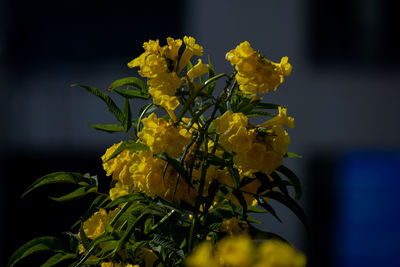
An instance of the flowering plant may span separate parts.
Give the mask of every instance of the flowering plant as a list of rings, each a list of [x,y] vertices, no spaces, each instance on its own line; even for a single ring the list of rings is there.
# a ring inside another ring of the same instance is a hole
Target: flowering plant
[[[267,213],[280,220],[274,209],[269,203],[269,199],[276,200],[291,209],[308,228],[305,214],[297,202],[302,193],[300,181],[292,171],[283,165],[283,159],[298,156],[286,151],[291,139],[284,127],[294,128],[294,118],[287,116],[287,109],[280,105],[263,102],[259,95],[276,89],[291,72],[292,67],[286,56],[278,63],[272,62],[253,49],[246,41],[227,53],[226,58],[234,67],[232,74],[216,74],[210,60],[205,65],[201,59],[193,66],[191,58],[203,55],[203,47],[196,43],[194,38],[185,36],[183,40],[167,38],[167,45],[161,47],[158,40],[143,43],[144,52],[127,64],[131,68],[139,68],[138,74],[147,79],[147,83],[136,77],[123,78],[112,83],[108,89],[124,98],[123,109],[119,108],[107,93],[86,85],[78,85],[101,99],[119,123],[90,125],[95,129],[112,133],[122,132],[127,134],[127,139],[111,146],[101,158],[106,175],[113,178],[108,192],[101,192],[98,187],[99,182],[97,176],[72,172],[58,172],[49,174],[37,180],[27,189],[26,194],[39,187],[55,183],[68,183],[77,185],[77,190],[53,200],[70,201],[91,194],[95,196],[93,202],[86,212],[68,233],[69,245],[57,237],[39,237],[25,244],[14,253],[9,260],[8,266],[12,266],[20,260],[35,252],[51,251],[55,253],[41,266],[53,266],[68,263],[72,266],[207,266],[305,266],[305,257],[276,234],[260,230],[255,225],[260,222],[250,216],[256,213]],[[131,101],[134,97],[151,101],[139,110],[138,119],[132,119]],[[268,117],[263,123],[256,125],[249,121],[255,116]],[[219,81],[225,81],[223,88],[216,90]],[[289,193],[292,186],[295,197]],[[179,53],[184,42],[185,49]]]

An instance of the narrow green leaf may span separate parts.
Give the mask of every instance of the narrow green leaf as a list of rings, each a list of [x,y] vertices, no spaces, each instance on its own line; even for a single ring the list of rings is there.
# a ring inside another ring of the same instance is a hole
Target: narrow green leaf
[[[97,192],[97,187],[81,187],[72,192],[60,197],[48,197],[51,199],[55,201],[61,202],[65,202],[72,201],[79,199],[86,195],[90,193]]]
[[[99,130],[104,131],[109,133],[122,132],[124,131],[124,128],[122,126],[114,124],[109,124],[105,125],[101,124],[89,124],[89,126],[97,130]]]
[[[261,103],[257,103],[255,107],[257,109],[277,109],[281,106],[280,105],[268,103],[263,103],[259,102]]]
[[[83,222],[90,218],[109,198],[109,196],[107,195],[98,195],[92,203],[88,210],[85,213],[78,222],[78,224],[81,220]],[[71,228],[73,228],[77,225],[75,225]]]
[[[63,253],[58,253],[48,259],[41,267],[50,267],[55,266],[63,261],[70,259],[72,259],[78,257],[74,254],[68,253],[67,254]]]
[[[257,195],[252,196],[257,200],[258,204],[270,213],[280,222],[282,222],[280,218],[278,216],[273,208],[267,203],[266,202],[263,198]]]
[[[295,199],[298,200],[301,198],[302,194],[302,187],[300,179],[297,177],[295,173],[290,170],[290,169],[283,165],[280,165],[276,170],[281,173],[285,175],[290,181],[293,185],[295,189]]]
[[[110,112],[114,114],[117,120],[122,123],[124,122],[124,116],[122,112],[114,102],[109,95],[106,94],[99,90],[99,89],[85,85],[79,84],[74,84],[71,86],[77,86],[83,88],[89,92],[100,98],[103,102],[105,102]]]
[[[10,258],[8,262],[7,267],[12,267],[16,263],[22,259],[32,254],[36,253],[49,251],[58,252],[63,251],[67,253],[68,249],[64,243],[60,239],[53,237],[39,237],[28,242],[18,249]]]
[[[137,122],[137,131],[135,132],[139,133],[141,128],[141,121],[143,117],[147,112],[147,111],[151,109],[154,105],[153,103],[150,103],[141,108]]]
[[[248,118],[249,117],[256,117],[260,116],[273,117],[276,115],[268,112],[253,110],[251,111],[246,114]]]
[[[130,89],[115,89],[114,91],[118,93],[120,95],[126,98],[134,98],[147,99],[145,100],[150,99],[151,96],[148,94],[142,93],[142,92]]]
[[[287,188],[282,179],[279,175],[278,173],[274,172],[273,172],[269,175],[273,178],[274,182],[278,185],[278,187],[283,194],[287,196],[289,196],[289,194]]]
[[[119,87],[127,86],[128,87],[133,87],[138,89],[142,92],[147,92],[146,84],[140,79],[135,77],[126,77],[128,78],[124,78],[114,81],[109,87],[109,91],[112,91]]]
[[[144,200],[148,198],[147,197],[141,193],[130,193],[132,194],[125,195],[115,199],[106,205],[106,209],[115,207],[122,203],[130,203],[136,201]]]
[[[311,241],[311,234],[309,224],[307,218],[307,217],[304,211],[295,200],[288,196],[286,196],[281,193],[275,191],[271,191],[264,194],[263,195],[263,196],[274,200],[279,202],[293,211],[294,214],[298,217],[305,227],[309,238],[310,238]]]
[[[28,188],[21,197],[23,197],[34,189],[48,184],[64,183],[77,184],[87,185],[89,184],[87,179],[83,177],[83,175],[79,173],[69,172],[56,172],[44,176],[38,179],[31,185]]]
[[[124,115],[124,124],[123,124],[125,132],[128,132],[132,124],[132,116],[130,102],[128,98],[125,98],[123,109]]]
[[[302,156],[292,152],[286,152],[284,155],[284,157],[289,158],[302,158]]]

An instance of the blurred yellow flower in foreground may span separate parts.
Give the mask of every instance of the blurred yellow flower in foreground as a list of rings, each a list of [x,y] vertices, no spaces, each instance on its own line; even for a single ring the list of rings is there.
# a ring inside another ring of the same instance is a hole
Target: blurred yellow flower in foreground
[[[276,240],[270,240],[262,243],[257,246],[253,243],[250,237],[246,235],[240,235],[236,236],[230,236],[222,239],[213,247],[210,241],[201,242],[186,259],[184,263],[186,267],[198,267],[202,266],[213,267],[291,267],[304,267],[306,264],[306,257],[289,244]]]

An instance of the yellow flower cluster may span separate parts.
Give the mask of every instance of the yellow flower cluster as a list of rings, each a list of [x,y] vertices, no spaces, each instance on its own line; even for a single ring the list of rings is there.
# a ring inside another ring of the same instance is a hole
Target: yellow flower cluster
[[[106,171],[106,175],[108,176],[112,175],[112,179],[117,181],[113,189],[112,187],[109,192],[111,200],[113,200],[121,196],[126,195],[132,192],[134,184],[129,168],[132,164],[133,159],[132,157],[132,153],[127,150],[122,151],[122,152],[112,159],[108,160],[115,151],[122,143],[121,141],[120,143],[112,145],[111,147],[107,149],[105,154],[101,158],[103,162],[103,167]]]
[[[285,125],[291,128],[294,127],[294,119],[286,116],[286,109],[279,107],[279,115],[265,122],[253,129],[248,129],[248,119],[241,113],[234,113],[227,111],[213,122],[217,132],[220,136],[220,143],[227,151],[235,153],[233,160],[242,175],[252,177],[252,173],[260,171],[268,175],[282,163],[284,154],[290,141],[290,137],[283,127]]]
[[[100,209],[99,211],[94,213],[88,220],[83,223],[83,229],[87,237],[93,240],[95,239],[104,233],[105,227],[107,223],[111,223],[119,211],[121,209],[117,208],[107,213],[105,209]]]
[[[167,110],[173,120],[176,119],[173,112],[180,103],[175,95],[177,89],[181,86],[182,82],[178,75],[188,62],[193,55],[202,56],[203,53],[203,49],[200,45],[196,44],[194,38],[185,36],[183,40],[185,44],[185,49],[179,61],[179,67],[177,72],[177,65],[179,57],[179,50],[182,45],[182,41],[181,39],[174,39],[170,37],[167,38],[167,45],[161,47],[159,44],[159,40],[149,40],[149,42],[145,42],[143,45],[145,52],[127,64],[129,68],[140,67],[139,74],[143,77],[148,78],[149,92],[152,95],[154,103],[161,106],[166,110]]]
[[[219,241],[214,248],[211,243],[206,241],[197,246],[189,257],[185,261],[185,266],[190,267],[201,267],[205,266],[212,267],[222,267],[226,266],[233,267],[304,267],[306,264],[306,257],[301,253],[297,251],[290,245],[276,240],[272,240],[262,243],[256,248],[248,235],[240,235],[236,236],[227,237]]]
[[[288,57],[283,57],[280,63],[275,63],[266,59],[258,54],[251,46],[249,42],[245,41],[232,50],[227,53],[226,58],[233,65],[235,65],[235,69],[237,70],[236,79],[239,85],[240,90],[244,93],[254,95],[265,93],[272,90],[276,90],[278,86],[283,82],[285,76],[289,76],[293,67],[288,62]]]
[[[143,128],[138,135],[143,143],[150,147],[154,154],[160,154],[164,152],[168,154],[168,156],[175,158],[179,156],[183,151],[185,146],[190,143],[191,139],[191,134],[184,128],[179,126],[175,127],[172,122],[168,122],[162,118],[157,118],[156,114],[152,113],[149,117],[142,120]]]

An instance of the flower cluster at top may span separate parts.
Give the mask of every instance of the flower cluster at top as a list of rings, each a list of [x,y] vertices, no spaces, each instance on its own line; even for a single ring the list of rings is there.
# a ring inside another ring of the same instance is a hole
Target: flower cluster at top
[[[203,47],[195,43],[195,38],[186,36],[182,39],[185,45],[185,49],[180,59],[178,55],[179,50],[182,45],[182,40],[180,39],[167,38],[167,45],[161,47],[159,44],[159,40],[146,42],[144,43],[143,47],[146,51],[136,58],[127,64],[131,68],[140,67],[139,74],[143,77],[148,78],[149,92],[152,96],[155,104],[162,106],[171,115],[175,109],[179,106],[179,102],[175,94],[177,89],[181,86],[183,79],[179,78],[179,75],[183,69],[194,55],[199,56],[203,56]],[[192,79],[198,77],[208,71],[208,69],[199,59],[199,62],[193,70],[186,75]]]

